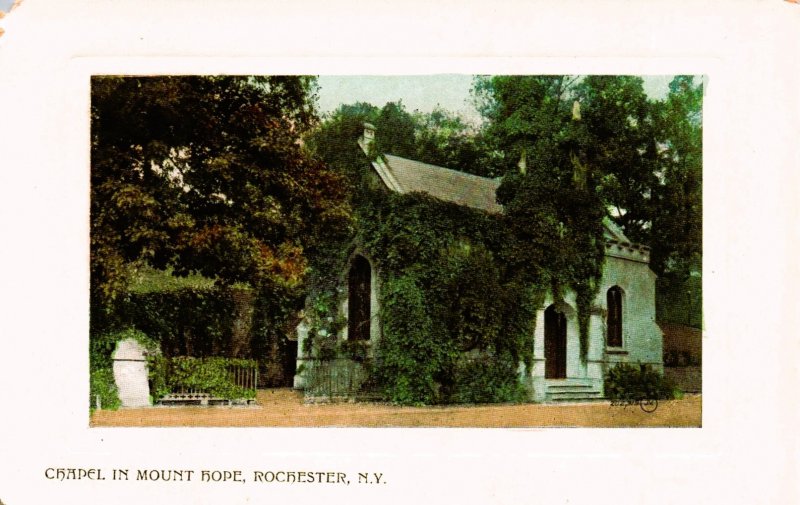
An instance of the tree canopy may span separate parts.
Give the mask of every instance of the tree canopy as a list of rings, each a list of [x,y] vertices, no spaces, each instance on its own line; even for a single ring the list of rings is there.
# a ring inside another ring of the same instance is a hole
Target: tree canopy
[[[347,231],[350,214],[340,177],[306,152],[300,137],[318,122],[314,104],[315,78],[305,77],[172,76],[168,77],[96,77],[92,79],[91,130],[91,255],[92,295],[109,301],[125,288],[130,264],[143,261],[159,269],[170,267],[177,276],[196,272],[224,284],[242,282],[254,285],[297,286],[304,278],[310,256],[318,252],[330,237]]]
[[[600,275],[602,264],[602,219],[612,218],[632,240],[651,246],[651,267],[660,277],[662,286],[670,283],[685,296],[684,281],[701,270],[702,226],[702,85],[689,76],[675,76],[667,96],[656,100],[645,93],[642,78],[634,76],[550,76],[506,76],[476,77],[472,94],[484,121],[477,127],[467,124],[456,115],[440,109],[427,113],[407,112],[401,103],[389,103],[381,108],[368,104],[342,106],[308,136],[314,152],[354,182],[360,179],[363,161],[357,147],[342,149],[360,135],[365,121],[376,125],[376,152],[388,153],[483,176],[505,178],[497,197],[506,208],[507,223],[515,238],[504,259],[519,266],[516,272],[530,280],[553,282],[582,291],[588,299],[592,282]]]
[[[700,269],[702,168],[702,87],[689,76],[676,76],[671,83],[668,98],[654,101],[644,91],[642,78],[630,76],[495,76],[476,78],[473,93],[485,121],[484,130],[488,143],[499,155],[498,171],[505,175],[525,171],[531,179],[524,183],[534,191],[545,192],[555,206],[548,219],[564,224],[556,209],[585,189],[597,196],[606,213],[618,223],[630,238],[652,246],[651,267],[659,274],[684,276]],[[530,194],[538,200],[545,194]],[[521,180],[514,175],[508,183]]]

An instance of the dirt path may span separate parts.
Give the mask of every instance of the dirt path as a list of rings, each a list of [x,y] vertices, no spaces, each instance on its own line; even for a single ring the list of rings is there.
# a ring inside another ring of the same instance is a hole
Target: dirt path
[[[116,411],[95,411],[91,417],[91,426],[182,426],[205,427],[530,427],[555,427],[570,426],[593,427],[699,427],[701,423],[701,396],[688,396],[681,400],[661,402],[653,414],[644,413],[638,406],[610,406],[608,402],[552,405],[533,404],[513,405],[427,407],[403,407],[379,404],[353,403],[303,404],[302,393],[287,389],[258,391],[257,407],[167,407],[124,409]]]

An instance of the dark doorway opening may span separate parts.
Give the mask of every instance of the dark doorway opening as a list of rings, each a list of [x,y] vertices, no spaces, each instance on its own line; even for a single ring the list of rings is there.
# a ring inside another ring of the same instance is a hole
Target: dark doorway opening
[[[285,348],[282,357],[283,379],[283,387],[292,387],[294,383],[294,377],[296,370],[298,342],[287,339]]]
[[[545,311],[544,331],[545,335],[545,378],[550,379],[561,379],[567,377],[567,322],[565,314],[558,311],[554,305],[550,305]]]
[[[349,296],[348,301],[348,340],[355,341],[362,341],[369,340],[370,336],[371,268],[369,263],[363,256],[355,256],[351,265],[348,277]]]

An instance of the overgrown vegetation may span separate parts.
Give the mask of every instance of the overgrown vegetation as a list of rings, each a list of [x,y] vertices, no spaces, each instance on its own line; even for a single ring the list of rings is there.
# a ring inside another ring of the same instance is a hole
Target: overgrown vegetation
[[[187,288],[168,291],[155,291],[144,293],[131,293],[118,304],[118,316],[124,325],[134,326],[148,335],[158,336],[158,341],[163,352],[169,356],[187,355],[196,356],[208,356],[228,351],[236,306],[230,289],[200,289]]]
[[[629,402],[635,402],[643,400],[662,399],[671,399],[680,397],[682,394],[670,381],[647,365],[640,364],[636,365],[621,363],[606,372],[604,387],[606,397],[612,401]]]
[[[354,213],[354,232],[343,240],[324,265],[312,263],[310,299],[306,315],[312,323],[307,350],[315,349],[319,358],[342,355],[335,338],[343,326],[338,308],[346,295],[340,289],[348,258],[355,252],[368,255],[381,282],[382,338],[375,351],[374,373],[388,400],[404,403],[508,401],[519,397],[518,364],[530,365],[535,311],[547,295],[558,301],[568,290],[576,294],[582,358],[587,359],[589,317],[597,291],[604,258],[603,220],[613,217],[635,241],[652,242],[655,220],[667,220],[668,238],[654,245],[654,268],[660,275],[681,277],[698,266],[700,209],[701,88],[685,77],[675,78],[666,101],[649,100],[637,77],[501,76],[476,79],[475,96],[486,122],[477,132],[441,110],[428,115],[407,113],[401,103],[390,103],[381,109],[364,103],[341,107],[307,138],[310,149],[345,179]],[[415,194],[399,195],[384,191],[355,143],[367,121],[378,130],[372,154],[388,153],[484,175],[504,177],[496,198],[504,207],[504,215],[489,215]]]
[[[90,340],[90,406],[95,409],[99,397],[100,406],[104,409],[116,409],[121,405],[114,379],[112,358],[118,342],[127,339],[132,339],[138,342],[145,350],[148,365],[151,396],[155,401],[171,392],[191,389],[200,392],[204,392],[221,399],[249,399],[255,397],[255,387],[246,389],[237,385],[231,375],[231,370],[236,367],[240,373],[252,373],[257,370],[257,361],[251,360],[212,357],[198,358],[181,356],[175,357],[164,356],[161,352],[159,343],[140,330],[128,327],[124,329],[101,334]]]
[[[259,367],[255,360],[249,360],[215,357],[198,358],[185,356],[169,358],[161,356],[155,356],[148,361],[150,371],[150,380],[154,398],[161,398],[170,393],[185,391],[199,392],[208,394],[215,398],[228,400],[247,399],[254,399],[256,394],[255,383],[250,382],[254,386],[245,388],[235,380],[234,373],[243,374],[249,374],[252,378]]]
[[[100,408],[116,410],[121,404],[118,395],[113,373],[113,367],[112,356],[118,342],[130,338],[135,340],[152,355],[158,354],[158,344],[142,332],[131,328],[127,328],[119,330],[101,333],[90,339],[90,387],[89,402],[90,408],[96,408],[98,399],[100,403]]]
[[[587,359],[588,321],[603,265],[603,220],[613,217],[631,239],[652,245],[652,267],[676,294],[682,282],[700,275],[702,88],[686,76],[675,77],[666,100],[649,100],[639,78],[624,76],[501,76],[476,78],[474,95],[486,123],[475,129],[446,111],[410,115],[399,102],[379,108],[366,104],[343,106],[319,125],[313,103],[313,77],[194,77],[97,77],[92,82],[91,313],[93,349],[110,333],[130,325],[157,337],[167,356],[228,354],[234,306],[230,289],[251,289],[254,303],[251,349],[255,356],[284,344],[305,298],[305,317],[310,325],[305,351],[323,359],[339,356],[365,360],[367,343],[341,343],[337,337],[347,322],[341,316],[343,276],[354,253],[368,255],[381,286],[382,336],[369,369],[388,400],[403,403],[494,402],[520,399],[519,364],[530,367],[535,312],[547,296],[559,301],[568,291],[576,294],[582,359]],[[503,180],[496,196],[505,213],[491,215],[417,194],[398,195],[384,190],[356,143],[366,121],[378,127],[372,154],[390,153]],[[136,275],[150,267],[188,280],[166,284]],[[102,385],[108,373],[93,367],[92,385],[111,398]],[[700,311],[699,280],[690,310]]]
[[[231,295],[239,288],[251,292],[253,310],[251,336],[243,357],[279,354],[297,311],[301,308],[310,258],[329,254],[328,244],[350,230],[350,212],[342,179],[304,149],[300,137],[318,122],[314,101],[315,78],[308,76],[188,76],[128,77],[100,76],[92,79],[91,128],[91,346],[101,342],[104,335],[132,325],[158,340],[167,355],[192,354],[197,356],[243,354],[229,343],[237,307]],[[95,384],[105,375],[97,373]]]

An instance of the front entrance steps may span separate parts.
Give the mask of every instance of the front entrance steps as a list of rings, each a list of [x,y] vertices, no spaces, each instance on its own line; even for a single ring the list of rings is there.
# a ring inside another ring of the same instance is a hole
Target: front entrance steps
[[[545,383],[546,389],[545,402],[571,402],[604,400],[600,384],[596,385],[592,379],[576,378],[569,378],[565,379],[546,379]]]

